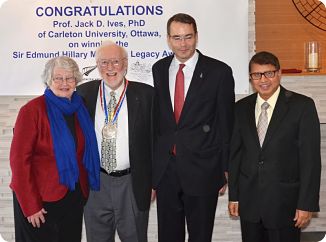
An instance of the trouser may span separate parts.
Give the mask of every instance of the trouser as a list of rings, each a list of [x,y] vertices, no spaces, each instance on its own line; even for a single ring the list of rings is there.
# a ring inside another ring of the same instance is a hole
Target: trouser
[[[131,176],[130,174],[119,177],[113,177],[102,172],[100,176],[101,184],[100,191],[91,191],[88,201],[85,207],[85,221],[87,240],[89,242],[114,242],[116,230],[122,242],[147,242],[147,232],[149,212],[148,210],[140,211],[137,206],[133,193]]]
[[[257,223],[255,223],[247,221],[240,219],[241,221],[242,241],[245,242],[296,242],[300,242],[300,232],[301,232],[299,228],[294,227],[294,223],[293,222],[293,226],[279,229],[269,229],[265,227],[261,221]]]
[[[34,228],[24,215],[16,197],[15,193],[13,193],[14,212],[15,228],[15,241],[18,242],[81,242],[83,207],[85,203],[85,199],[83,196],[79,185],[76,185],[75,191],[69,191],[61,200],[54,202],[43,202],[43,206],[47,213],[45,215],[45,224],[41,223],[40,228]]]
[[[214,225],[215,215],[218,197],[218,191],[214,194],[203,196],[193,196],[183,193],[176,169],[175,157],[171,157],[171,160],[164,175],[163,176],[157,189],[158,232],[158,242],[180,242],[185,241],[185,225],[186,223],[190,242],[210,242],[212,237],[212,233]]]

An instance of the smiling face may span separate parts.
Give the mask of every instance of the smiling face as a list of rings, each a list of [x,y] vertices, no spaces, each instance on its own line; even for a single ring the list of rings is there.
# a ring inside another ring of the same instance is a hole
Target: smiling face
[[[104,46],[98,50],[97,57],[97,66],[99,71],[102,78],[109,87],[113,90],[118,89],[122,84],[127,71],[128,64],[127,63],[127,59],[122,48],[113,44],[111,45]]]
[[[252,64],[251,65],[251,74],[254,73],[260,73],[271,72],[275,71],[275,73],[274,77],[267,78],[265,75],[261,75],[261,79],[253,79],[251,76],[250,78],[253,89],[255,89],[259,94],[262,99],[267,100],[273,95],[280,85],[281,75],[281,70],[277,70],[277,69],[274,65],[268,64],[266,64],[262,65],[254,63]]]
[[[50,83],[49,87],[56,96],[60,97],[64,97],[70,99],[76,87],[76,80],[74,76],[74,72],[66,69],[58,67],[54,67],[52,75],[52,80]]]
[[[171,49],[174,53],[176,58],[181,62],[183,63],[185,62],[192,57],[196,50],[197,43],[198,39],[198,36],[194,29],[193,25],[191,24],[184,23],[173,21],[170,26],[169,31],[168,38],[168,44]]]

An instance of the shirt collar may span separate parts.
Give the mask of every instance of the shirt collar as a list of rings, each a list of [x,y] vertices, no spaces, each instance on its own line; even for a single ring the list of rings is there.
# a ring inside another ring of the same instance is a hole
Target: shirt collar
[[[185,64],[185,68],[186,67],[194,68],[198,60],[199,56],[198,52],[196,50],[192,57],[185,62],[183,64]],[[172,65],[176,67],[174,68],[179,68],[179,64],[182,64],[174,55],[174,57],[172,61]]]
[[[260,97],[259,92],[257,95],[257,100],[256,102],[259,107],[261,107],[261,105],[265,102],[267,102],[273,110],[275,106],[280,92],[280,85],[275,92],[273,94],[268,100],[264,100],[264,99]]]
[[[121,93],[123,92],[125,83],[125,78],[123,82],[118,88],[119,89],[114,90],[115,94],[116,94],[116,97],[120,97]],[[106,83],[103,79],[102,82],[104,82],[105,86],[105,91],[106,89],[107,94],[110,94],[111,91],[113,91]]]

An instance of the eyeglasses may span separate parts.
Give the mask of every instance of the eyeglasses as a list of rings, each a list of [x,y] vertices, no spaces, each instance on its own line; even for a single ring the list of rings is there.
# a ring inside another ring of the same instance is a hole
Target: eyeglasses
[[[127,58],[124,58],[120,59],[102,59],[98,60],[98,65],[102,68],[107,68],[110,64],[115,68],[120,67],[123,63],[123,61]]]
[[[67,78],[59,77],[54,77],[53,80],[54,83],[58,84],[62,84],[64,81],[64,80],[69,84],[75,83],[76,81],[75,77],[65,77]]]
[[[186,41],[190,40],[194,38],[194,34],[188,34],[186,35],[176,35],[170,36],[171,39],[177,42],[181,42],[182,40]]]
[[[250,73],[250,76],[252,80],[259,80],[261,79],[263,75],[267,78],[271,78],[275,77],[275,73],[279,71],[280,70],[272,70],[274,71],[258,72]]]

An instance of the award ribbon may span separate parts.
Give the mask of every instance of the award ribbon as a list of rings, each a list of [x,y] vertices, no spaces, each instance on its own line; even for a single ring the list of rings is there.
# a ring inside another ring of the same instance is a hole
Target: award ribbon
[[[129,80],[125,79],[125,83],[124,88],[120,96],[118,103],[115,108],[113,115],[109,118],[105,94],[105,86],[104,81],[102,81],[102,85],[100,85],[100,92],[101,106],[105,113],[105,123],[108,124],[109,122],[109,120],[112,124],[113,125],[116,121],[121,108],[124,100],[125,100],[127,87],[128,85],[128,81]]]

